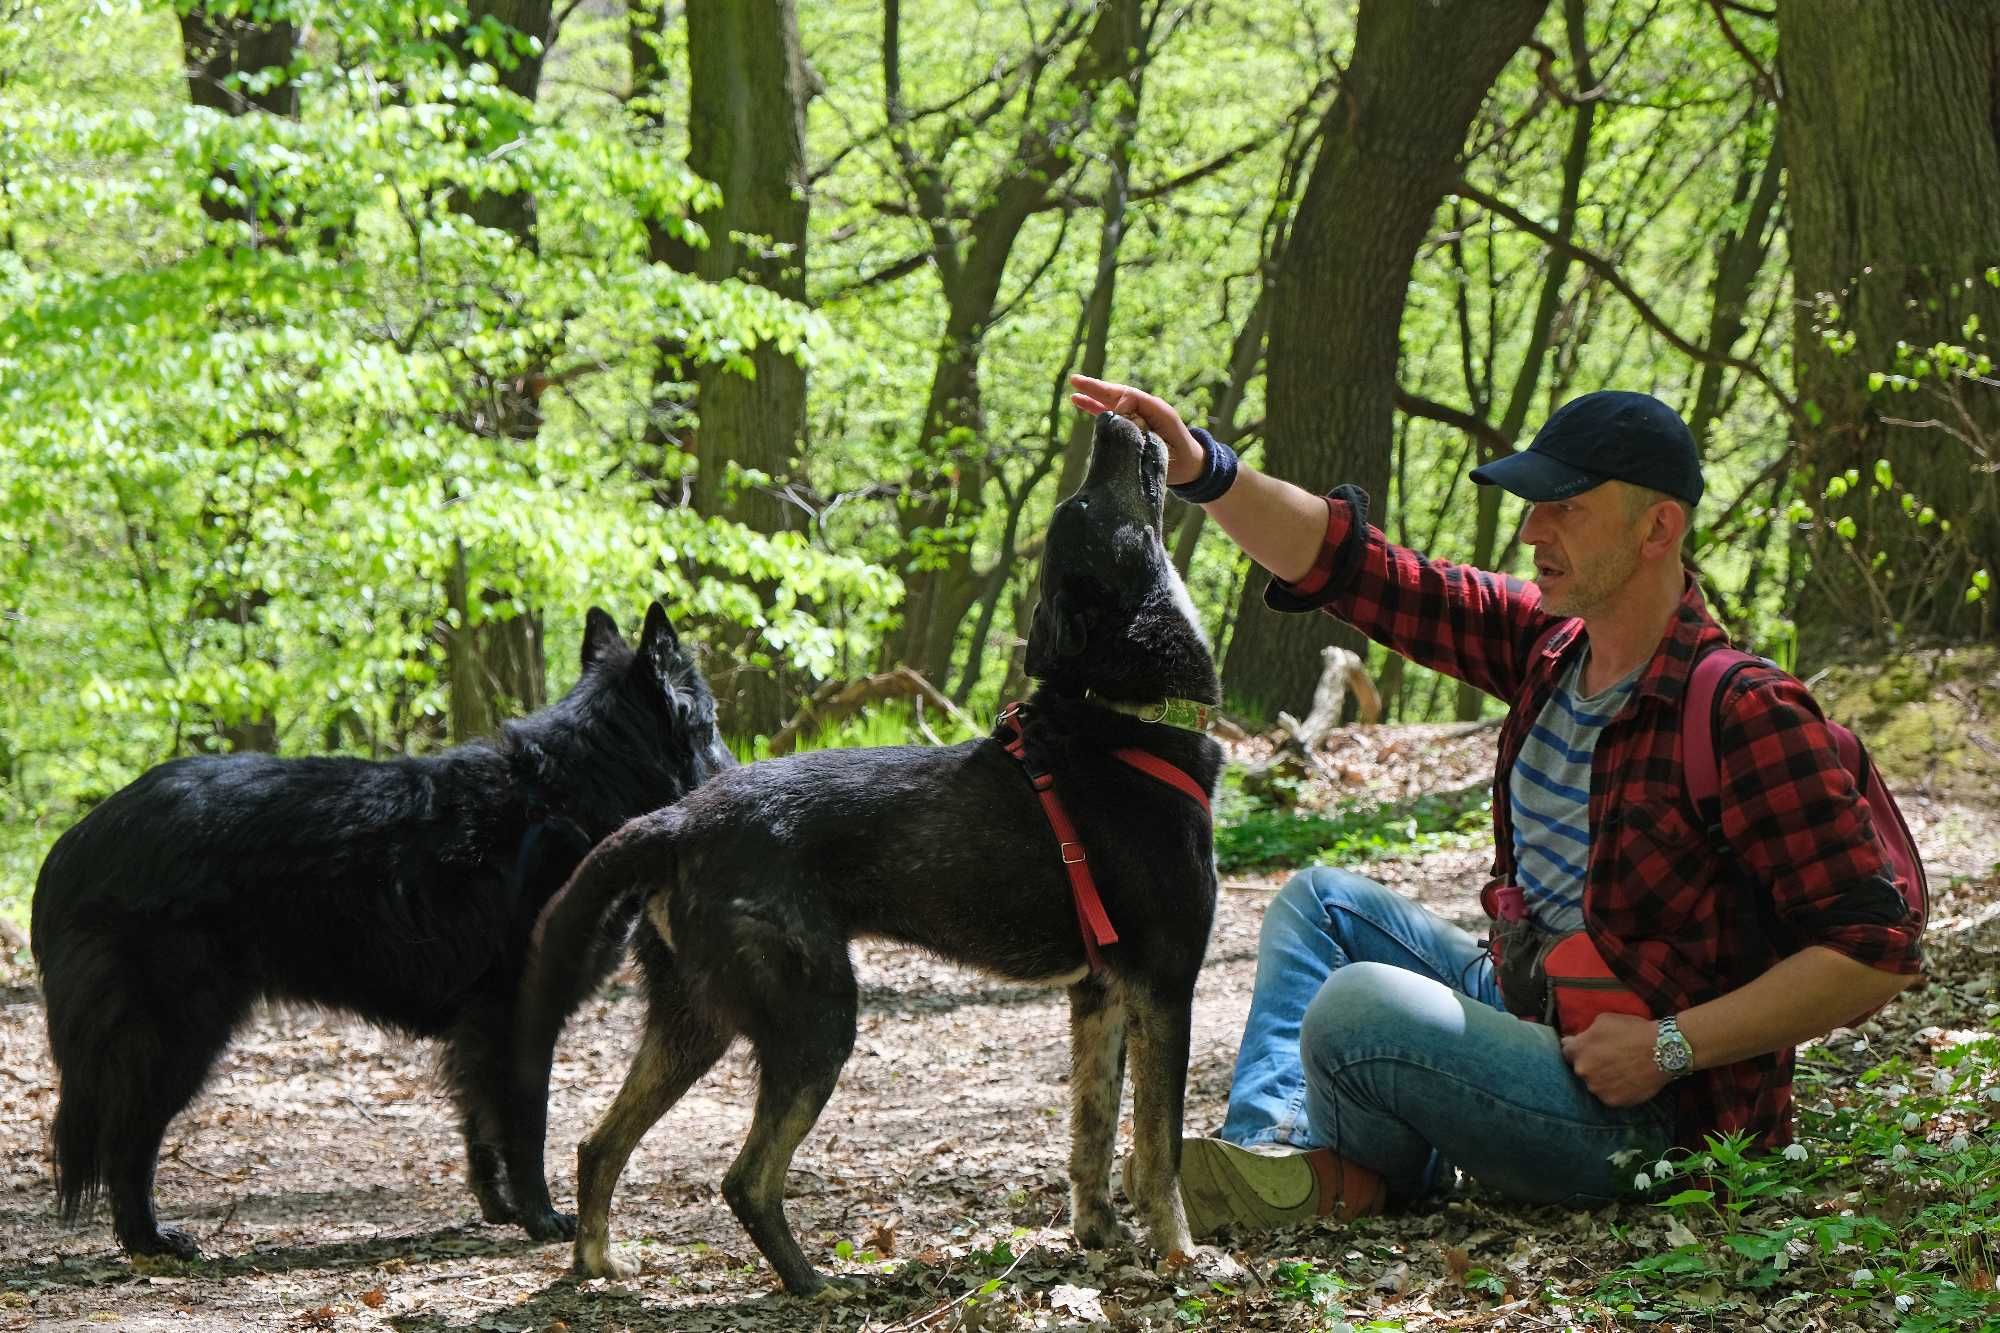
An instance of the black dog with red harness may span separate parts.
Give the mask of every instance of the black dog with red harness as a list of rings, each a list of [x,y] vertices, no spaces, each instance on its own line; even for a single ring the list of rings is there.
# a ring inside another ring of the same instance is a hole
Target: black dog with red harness
[[[858,992],[847,948],[858,935],[901,940],[1016,981],[1068,986],[1072,1015],[1071,1181],[1074,1231],[1082,1244],[1101,1247],[1126,1235],[1109,1202],[1109,1180],[1128,1037],[1134,1092],[1135,1152],[1125,1178],[1153,1249],[1168,1255],[1192,1248],[1177,1186],[1192,993],[1205,953],[1216,897],[1208,803],[1220,769],[1220,747],[1194,727],[1220,697],[1210,653],[1162,542],[1165,448],[1128,421],[1108,413],[1098,419],[1087,480],[1052,516],[1026,665],[1042,688],[1003,715],[996,737],[954,746],[822,751],[751,765],[721,776],[674,807],[631,822],[590,856],[544,915],[521,1000],[520,1143],[540,1145],[552,1045],[590,975],[580,964],[605,910],[637,888],[654,928],[639,937],[650,1005],[641,1049],[614,1104],[579,1149],[578,1271],[599,1276],[625,1271],[608,1250],[608,1200],[636,1142],[739,1035],[756,1047],[761,1081],[751,1134],[723,1179],[723,1195],[789,1290],[805,1293],[823,1285],[782,1212],[786,1167],[827,1100],[853,1045]],[[568,1222],[539,1201],[541,1235],[560,1235]],[[540,1159],[513,1164],[515,1182],[541,1180]]]

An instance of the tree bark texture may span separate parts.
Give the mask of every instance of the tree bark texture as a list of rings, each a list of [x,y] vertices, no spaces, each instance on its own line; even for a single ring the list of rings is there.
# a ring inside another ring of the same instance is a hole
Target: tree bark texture
[[[1940,391],[1933,375],[1916,392],[1869,391],[1869,372],[1896,373],[1899,339],[1921,350],[1938,341],[1967,344],[1967,319],[1977,317],[1976,352],[2000,323],[2000,294],[1983,276],[2000,261],[2000,7],[1953,0],[1909,0],[1889,7],[1862,0],[1779,0],[1781,107],[1795,291],[1795,351],[1802,412],[1802,458],[1812,474],[1807,497],[1821,510],[1808,537],[1813,565],[1798,604],[1800,662],[1919,636],[1965,641],[1990,632],[1993,593],[1974,605],[1963,597],[1974,569],[2000,570],[2000,390],[1961,381]],[[1905,493],[1952,524],[1917,526],[1904,510]],[[1855,468],[1860,483],[1837,497],[1818,499],[1829,480]],[[1891,465],[1892,483],[1875,484],[1877,459]],[[1851,541],[1836,530],[1843,519],[1854,524]]]
[[[658,221],[648,223],[653,257],[710,283],[739,278],[803,303],[809,207],[804,128],[809,83],[792,0],[692,0],[687,6],[689,168],[720,188],[720,203],[694,217],[708,238],[705,249],[685,244]],[[750,351],[751,376],[708,364],[696,370],[694,428],[682,432],[678,445],[698,459],[691,501],[703,515],[724,517],[766,534],[800,526],[803,515],[763,486],[732,483],[731,464],[781,481],[792,472],[805,438],[806,376],[800,360],[765,342]],[[715,644],[729,660],[710,670],[723,730],[735,734],[768,733],[782,721],[787,682],[782,671],[751,660],[758,652],[754,631],[729,625]],[[634,91],[657,109],[664,82],[652,34],[664,20],[660,5],[634,5]],[[655,377],[655,396],[669,392],[680,348],[663,347]]]
[[[1073,143],[1089,124],[1097,97],[1144,61],[1144,33],[1140,0],[1105,0],[1061,86],[1044,92],[1047,103],[1026,107],[1014,165],[962,226],[954,227],[937,170],[912,145],[899,86],[899,0],[885,5],[884,53],[887,110],[903,168],[932,233],[934,264],[944,288],[947,313],[920,436],[935,465],[917,480],[924,497],[903,510],[904,533],[928,549],[906,573],[903,631],[894,656],[932,678],[942,678],[950,662],[956,631],[980,591],[967,542],[953,531],[982,503],[987,470],[978,366],[986,333],[997,312],[999,293],[1013,244],[1054,183],[1069,170]]]
[[[1412,264],[1445,190],[1455,181],[1468,126],[1498,73],[1533,31],[1547,0],[1449,0],[1421,5],[1365,0],[1358,14],[1355,48],[1339,93],[1320,126],[1321,144],[1279,267],[1267,357],[1266,470],[1312,487],[1361,484],[1379,507],[1387,498],[1401,318]],[[1277,616],[1262,607],[1263,573],[1254,569],[1246,581],[1225,666],[1224,691],[1238,712],[1268,722],[1280,710],[1307,711],[1319,673],[1319,649],[1332,641],[1358,649],[1361,637],[1325,616]]]

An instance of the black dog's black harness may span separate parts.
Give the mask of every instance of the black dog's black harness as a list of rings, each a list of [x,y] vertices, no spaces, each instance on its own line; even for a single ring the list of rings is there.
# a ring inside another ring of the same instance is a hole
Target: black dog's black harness
[[[1087,961],[1092,973],[1102,970],[1101,946],[1116,943],[1119,937],[1108,916],[1089,869],[1087,854],[1054,787],[1052,775],[1028,756],[1021,719],[1028,707],[1019,701],[1005,707],[996,720],[995,737],[1022,766],[1042,804],[1043,811],[1058,842],[1058,849],[1070,884]],[[1200,805],[1205,815],[1212,817],[1209,798],[1202,786],[1178,766],[1137,747],[1125,747],[1112,751],[1115,758],[1186,795]]]

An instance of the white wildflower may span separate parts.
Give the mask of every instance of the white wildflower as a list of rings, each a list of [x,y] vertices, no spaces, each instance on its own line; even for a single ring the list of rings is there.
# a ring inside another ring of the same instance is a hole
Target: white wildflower
[[[1894,1146],[1891,1155],[1891,1161],[1900,1161],[1908,1159],[1911,1155],[1910,1149],[1904,1144],[1899,1143]]]
[[[1902,1313],[1907,1313],[1913,1308],[1916,1302],[1914,1297],[1907,1293],[1896,1295],[1894,1302],[1896,1309]]]
[[[1643,1191],[1649,1189],[1653,1183],[1651,1178],[1645,1171],[1634,1174],[1633,1181],[1635,1190]]]
[[[1858,1268],[1850,1275],[1850,1285],[1858,1287],[1873,1281],[1875,1276],[1869,1268]]]
[[[1954,1154],[1962,1154],[1968,1150],[1970,1142],[1968,1134],[1962,1131],[1953,1136],[1946,1144],[1946,1150]]]
[[[1808,1151],[1802,1144],[1792,1143],[1784,1149],[1783,1156],[1790,1161],[1799,1162],[1805,1161],[1808,1157]]]
[[[1869,1046],[1868,1038],[1864,1037],[1858,1037],[1853,1043],[1851,1049],[1855,1052],[1865,1052]]]
[[[1666,1159],[1660,1159],[1653,1168],[1653,1174],[1656,1179],[1664,1180],[1670,1178],[1674,1172],[1674,1165]]]
[[[1922,1124],[1922,1118],[1914,1111],[1905,1114],[1902,1120],[1902,1126],[1907,1131],[1914,1132],[1920,1129]]]
[[[1933,1091],[1939,1094],[1947,1094],[1953,1089],[1954,1077],[1949,1070],[1938,1070],[1934,1076],[1933,1081]]]
[[[1985,1093],[1986,1099],[1991,1101],[2000,1102],[2000,1083],[1987,1089]]]

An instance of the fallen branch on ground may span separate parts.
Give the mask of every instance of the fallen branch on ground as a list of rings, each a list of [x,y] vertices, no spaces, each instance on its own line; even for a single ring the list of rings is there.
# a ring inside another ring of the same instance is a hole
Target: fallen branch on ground
[[[940,708],[962,727],[975,733],[980,730],[976,722],[923,676],[906,665],[848,682],[826,681],[771,738],[767,752],[773,757],[790,753],[807,725],[833,722],[854,714],[867,704],[889,698],[914,697]],[[927,727],[924,732],[937,743]]]

